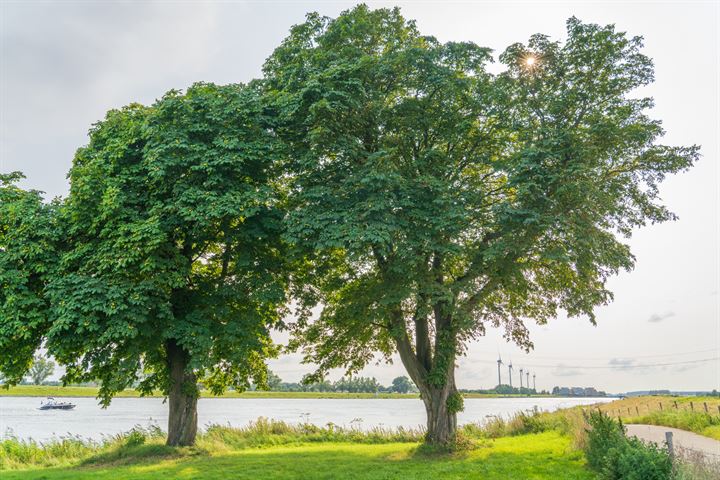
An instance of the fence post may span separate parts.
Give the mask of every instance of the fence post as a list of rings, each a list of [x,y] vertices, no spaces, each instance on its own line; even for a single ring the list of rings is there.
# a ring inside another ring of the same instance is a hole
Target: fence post
[[[720,414],[720,404],[717,406],[718,410],[718,414]]]
[[[692,411],[694,411],[694,405],[692,401],[688,403],[690,403],[691,412]]]
[[[706,402],[703,402],[704,406],[705,413],[708,413],[708,407]]]
[[[675,460],[674,459],[673,435],[674,434],[670,431],[669,431],[665,433],[665,434],[668,451],[671,461]]]
[[[632,414],[631,413],[630,407],[628,407],[627,411],[628,409],[628,415]]]
[[[674,403],[674,407],[677,411],[678,408],[677,401],[672,402]]]
[[[662,402],[659,402],[659,407],[660,411],[664,411],[663,410]]]
[[[639,417],[639,407],[637,406],[635,407],[636,411],[636,413]]]

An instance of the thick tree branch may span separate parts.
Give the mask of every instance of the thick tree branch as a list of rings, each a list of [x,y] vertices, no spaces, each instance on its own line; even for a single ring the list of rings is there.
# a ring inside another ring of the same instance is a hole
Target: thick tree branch
[[[415,333],[416,340],[415,340],[417,356],[419,361],[425,368],[429,370],[432,364],[432,356],[429,332],[428,319],[426,315],[421,314],[418,312],[414,317]]]
[[[392,318],[392,323],[393,337],[402,362],[411,378],[422,392],[427,390],[427,380],[428,370],[422,365],[413,349],[405,327],[400,308],[398,307]]]

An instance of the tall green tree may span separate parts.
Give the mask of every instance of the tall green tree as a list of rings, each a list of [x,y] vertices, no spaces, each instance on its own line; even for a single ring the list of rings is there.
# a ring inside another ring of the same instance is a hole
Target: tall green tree
[[[266,383],[269,390],[272,391],[280,391],[283,382],[280,376],[269,370],[268,370]]]
[[[40,385],[49,377],[54,373],[55,367],[55,363],[51,360],[42,355],[36,355],[29,370],[29,375],[35,385]]]
[[[23,190],[16,184],[24,177],[20,172],[0,175],[0,373],[8,385],[17,384],[23,379],[33,362],[33,355],[41,346],[50,323],[48,312],[47,284],[55,271],[61,237],[58,221],[58,202],[44,203],[41,192]]]
[[[409,393],[412,389],[412,384],[409,378],[405,376],[400,376],[393,379],[391,387],[391,391],[398,393]]]
[[[282,151],[271,135],[254,86],[199,84],[184,92],[171,91],[150,107],[133,105],[111,112],[90,131],[90,144],[78,150],[69,175],[71,189],[62,212],[69,247],[61,258],[60,272],[48,287],[54,322],[47,333],[47,347],[67,369],[65,381],[99,380],[99,396],[106,405],[114,394],[139,380],[139,388],[144,394],[158,388],[169,396],[168,445],[193,445],[197,429],[198,381],[218,395],[228,386],[243,391],[251,382],[264,385],[267,373],[263,359],[276,353],[269,334],[271,327],[279,325],[284,311],[286,276],[280,236],[283,194],[276,167]]]
[[[572,316],[585,316],[595,323],[594,308],[612,300],[605,281],[619,271],[632,269],[634,258],[623,240],[635,227],[675,218],[658,201],[658,184],[666,175],[688,168],[697,157],[697,147],[666,147],[655,144],[663,132],[659,122],[645,116],[653,101],[632,96],[631,91],[652,81],[652,62],[640,52],[641,40],[615,30],[570,19],[564,45],[537,34],[527,45],[515,44],[500,56],[507,70],[495,77],[484,70],[491,52],[472,43],[443,43],[423,35],[396,10],[372,10],[362,5],[331,19],[309,14],[305,23],[296,26],[265,64],[267,96],[284,120],[278,131],[292,149],[293,196],[287,235],[310,260],[299,293],[306,305],[324,304],[319,319],[310,322],[308,309],[296,324],[295,345],[304,347],[307,360],[319,364],[312,381],[338,366],[356,373],[378,353],[389,359],[396,352],[420,392],[427,411],[427,441],[440,444],[452,443],[456,430],[456,414],[463,406],[455,381],[455,362],[470,341],[483,335],[488,327],[504,328],[506,338],[529,350],[532,345],[525,322],[544,324],[562,309]]]

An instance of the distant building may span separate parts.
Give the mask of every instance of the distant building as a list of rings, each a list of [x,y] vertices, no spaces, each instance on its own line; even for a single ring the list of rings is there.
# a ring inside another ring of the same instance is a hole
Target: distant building
[[[557,386],[553,388],[552,393],[553,395],[562,396],[585,397],[602,397],[607,396],[606,392],[600,391],[593,387],[559,387]]]

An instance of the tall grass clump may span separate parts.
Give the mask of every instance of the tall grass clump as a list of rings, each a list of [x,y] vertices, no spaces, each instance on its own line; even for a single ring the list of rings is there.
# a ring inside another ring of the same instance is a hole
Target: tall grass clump
[[[483,422],[466,424],[459,428],[461,432],[472,437],[487,438],[491,439],[509,436],[514,436],[535,433],[540,433],[552,430],[558,431],[563,434],[571,434],[575,427],[576,418],[582,418],[579,410],[571,409],[552,412],[542,412],[537,410],[529,412],[519,412],[507,418],[496,416],[490,417]]]
[[[22,440],[12,436],[0,441],[0,470],[18,469],[32,466],[39,467],[47,467],[64,466],[98,460],[116,460],[122,458],[139,456],[139,450],[143,445],[151,443],[162,446],[164,438],[164,432],[158,427],[144,427],[136,426],[128,432],[105,437],[102,441],[96,441],[75,436],[68,436],[55,438],[48,441]]]
[[[48,467],[65,465],[87,457],[99,449],[99,443],[68,436],[55,439],[51,441],[42,443],[31,440],[22,440],[12,437],[0,441],[0,470],[20,468],[30,465]]]
[[[182,455],[200,455],[217,452],[266,447],[277,445],[325,442],[343,442],[373,444],[388,443],[416,443],[423,440],[425,433],[423,428],[376,428],[365,430],[337,426],[331,423],[321,427],[308,423],[296,425],[264,418],[260,418],[245,427],[239,428],[217,425],[208,426],[205,432],[199,434],[195,447],[176,448],[164,446],[165,434],[159,427],[136,427],[128,432],[106,437],[100,442],[76,437],[63,437],[44,442],[11,438],[0,442],[0,470],[40,467],[65,466],[79,464],[127,463],[152,457],[174,457]]]
[[[378,427],[367,430],[343,427],[330,423],[323,427],[307,423],[297,425],[261,417],[244,428],[234,428],[229,426],[213,425],[208,427],[205,433],[199,435],[198,446],[213,449],[233,449],[256,448],[268,446],[294,443],[345,442],[373,444],[403,442],[419,442],[424,438],[425,432],[422,428],[413,429],[400,427],[392,429]]]
[[[680,448],[676,448],[675,475],[674,480],[716,480],[720,479],[720,462],[709,459],[701,453]]]

